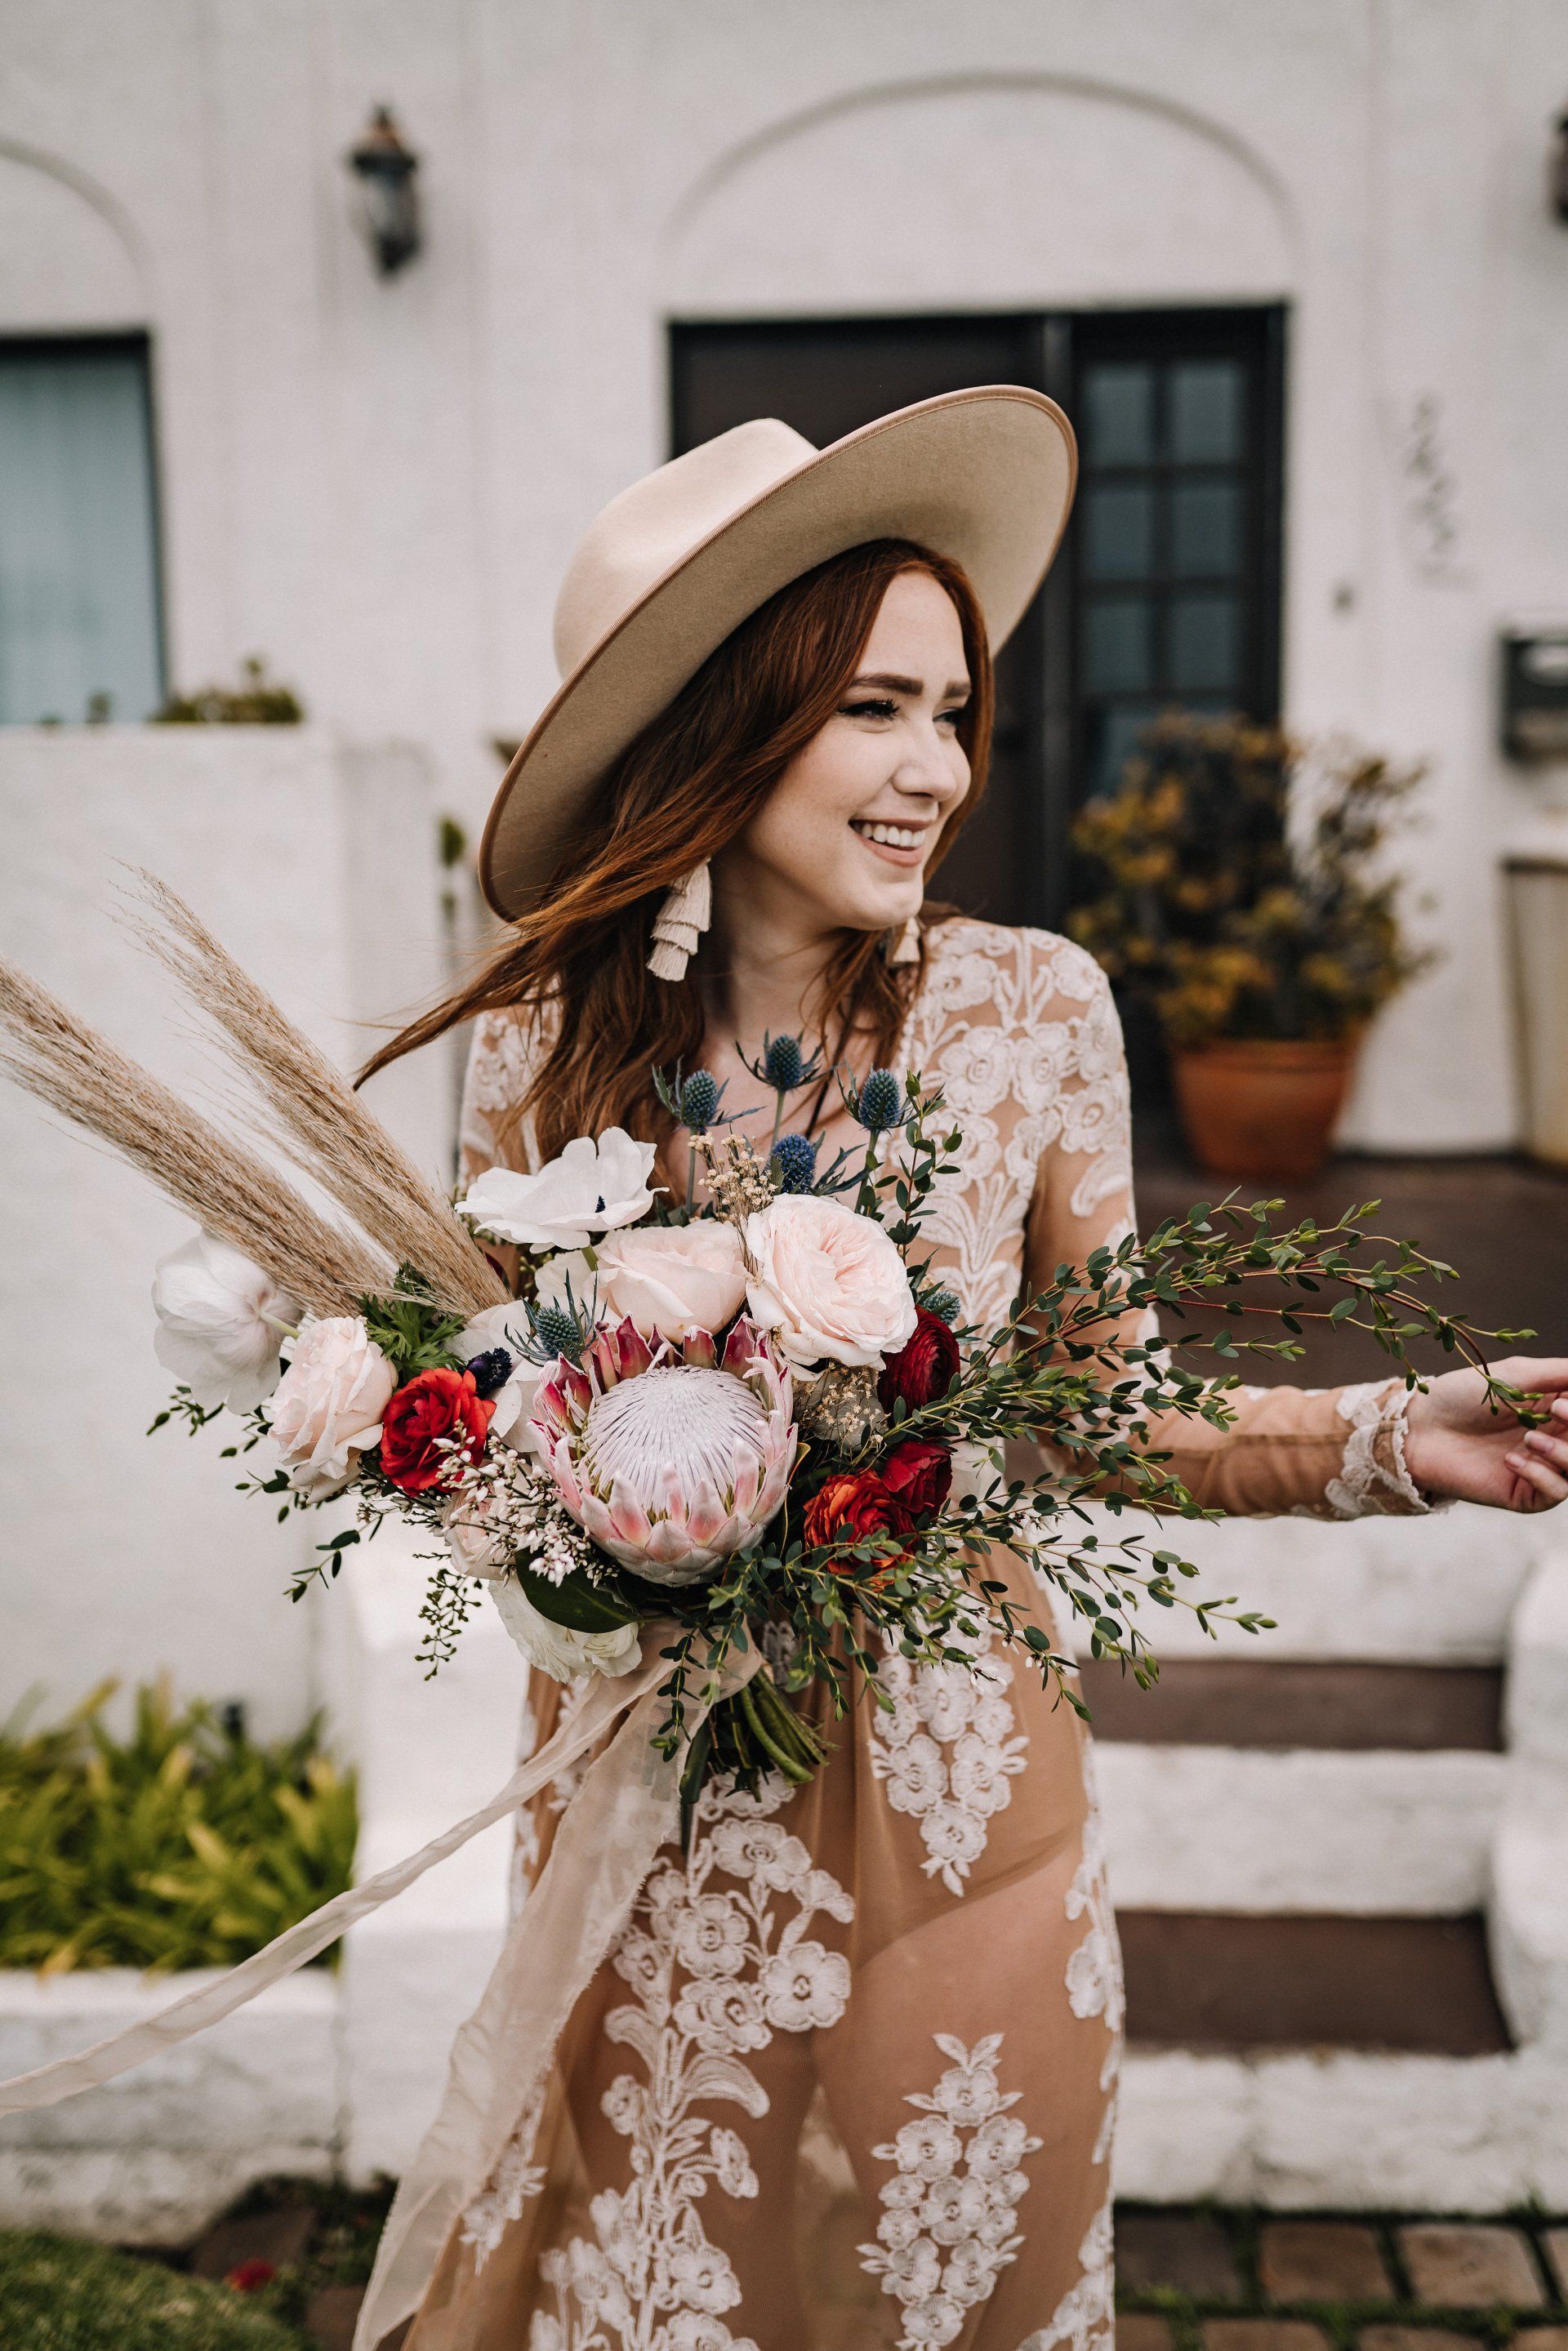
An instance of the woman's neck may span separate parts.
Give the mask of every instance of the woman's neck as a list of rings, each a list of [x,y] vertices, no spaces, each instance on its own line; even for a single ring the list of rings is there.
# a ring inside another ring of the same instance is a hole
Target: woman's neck
[[[726,888],[724,875],[716,872],[713,920],[705,956],[704,989],[709,1040],[738,1042],[755,1051],[765,1034],[803,1034],[821,999],[818,987],[838,935],[797,903],[784,902],[765,890]]]

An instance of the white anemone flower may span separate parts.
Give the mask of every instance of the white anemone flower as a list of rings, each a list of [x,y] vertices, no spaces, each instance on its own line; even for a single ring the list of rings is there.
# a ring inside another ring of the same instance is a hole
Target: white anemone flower
[[[531,1176],[496,1165],[480,1174],[458,1205],[458,1212],[487,1236],[533,1250],[580,1249],[600,1234],[637,1222],[652,1207],[653,1194],[649,1183],[657,1146],[638,1142],[615,1126],[597,1138],[575,1137],[557,1158]]]
[[[153,1344],[159,1362],[188,1388],[199,1405],[245,1412],[260,1404],[278,1383],[280,1344],[300,1321],[300,1308],[265,1270],[217,1237],[203,1229],[156,1264],[152,1297],[158,1321]]]
[[[534,1606],[515,1579],[505,1575],[488,1584],[504,1627],[528,1664],[558,1681],[568,1682],[594,1675],[616,1678],[632,1670],[641,1662],[641,1629],[636,1621],[598,1633],[580,1632],[552,1621]]]
[[[453,1343],[453,1350],[465,1364],[497,1348],[504,1348],[511,1357],[511,1367],[503,1384],[490,1394],[494,1407],[488,1435],[526,1453],[539,1449],[529,1425],[536,1392],[545,1375],[545,1367],[527,1354],[530,1335],[527,1310],[520,1302],[507,1301],[487,1308],[476,1316]]]

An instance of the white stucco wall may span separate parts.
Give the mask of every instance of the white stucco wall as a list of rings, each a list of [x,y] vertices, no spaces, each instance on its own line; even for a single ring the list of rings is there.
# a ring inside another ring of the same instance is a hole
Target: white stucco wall
[[[1432,759],[1427,827],[1406,851],[1447,960],[1382,1025],[1351,1115],[1353,1139],[1400,1148],[1477,1148],[1508,1140],[1516,1122],[1494,868],[1500,845],[1551,787],[1511,772],[1494,751],[1493,632],[1510,613],[1568,611],[1568,235],[1546,213],[1544,163],[1564,67],[1555,0],[1134,0],[1114,10],[1043,0],[737,8],[722,0],[455,0],[434,11],[412,0],[277,0],[267,11],[167,0],[107,15],[77,0],[11,0],[0,106],[0,331],[144,320],[153,329],[172,667],[189,685],[261,648],[326,722],[428,745],[446,803],[477,816],[497,777],[491,738],[517,735],[549,692],[549,608],[570,544],[598,503],[664,453],[664,327],[668,317],[1283,298],[1291,304],[1286,662],[1288,715]],[[399,278],[378,282],[353,229],[342,155],[378,98],[392,100],[422,157],[427,249]]]
[[[55,1123],[10,1084],[0,1084],[0,1720],[29,1688],[42,1687],[51,1719],[107,1677],[131,1683],[171,1667],[183,1691],[246,1699],[263,1733],[295,1729],[319,1703],[308,1603],[293,1607],[284,1594],[289,1573],[324,1530],[309,1518],[279,1528],[267,1501],[236,1498],[218,1432],[142,1434],[173,1384],[153,1357],[149,1290],[154,1261],[192,1228],[138,1176]],[[233,952],[347,1066],[364,1057],[372,1033],[357,1022],[428,996],[439,974],[433,803],[423,755],[392,745],[346,752],[323,729],[0,729],[0,836],[5,840],[5,948],[135,1058],[214,1099],[218,1065],[185,1035],[172,987],[111,918],[128,865],[151,867],[187,896]],[[444,1067],[433,1054],[372,1081],[373,1106],[443,1179]]]

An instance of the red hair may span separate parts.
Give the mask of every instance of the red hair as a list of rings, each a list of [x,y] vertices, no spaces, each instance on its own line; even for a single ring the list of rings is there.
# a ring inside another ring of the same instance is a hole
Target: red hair
[[[656,1102],[650,1070],[699,1060],[705,1031],[700,950],[684,982],[661,982],[645,970],[653,918],[671,884],[737,838],[766,799],[785,768],[841,705],[892,579],[907,570],[925,571],[948,593],[960,622],[972,690],[957,730],[971,768],[971,789],[945,825],[937,854],[944,853],[985,783],[995,694],[985,622],[968,579],[956,563],[906,541],[883,538],[831,559],[789,585],[737,628],[607,772],[573,847],[529,911],[510,926],[505,944],[473,980],[404,1029],[367,1063],[362,1077],[479,1013],[517,1008],[525,1018],[553,1012],[545,1050],[511,1124],[529,1119],[541,1154],[553,1157],[571,1137],[619,1124],[645,1140],[666,1141],[670,1122]],[[829,960],[810,1018],[837,1030],[835,1051],[852,1032],[871,1036],[879,1062],[891,1058],[921,967],[887,965],[878,933],[845,932]]]

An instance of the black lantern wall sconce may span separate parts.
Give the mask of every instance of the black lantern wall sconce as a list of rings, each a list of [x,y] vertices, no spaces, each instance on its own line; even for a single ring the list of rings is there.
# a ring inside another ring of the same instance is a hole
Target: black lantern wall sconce
[[[1554,216],[1561,223],[1568,226],[1568,110],[1558,116],[1556,123],[1556,144],[1552,157],[1550,177],[1550,192]]]
[[[359,183],[361,223],[382,276],[392,276],[418,253],[422,242],[418,183],[419,159],[403,140],[390,107],[376,107],[366,131],[346,159]]]

